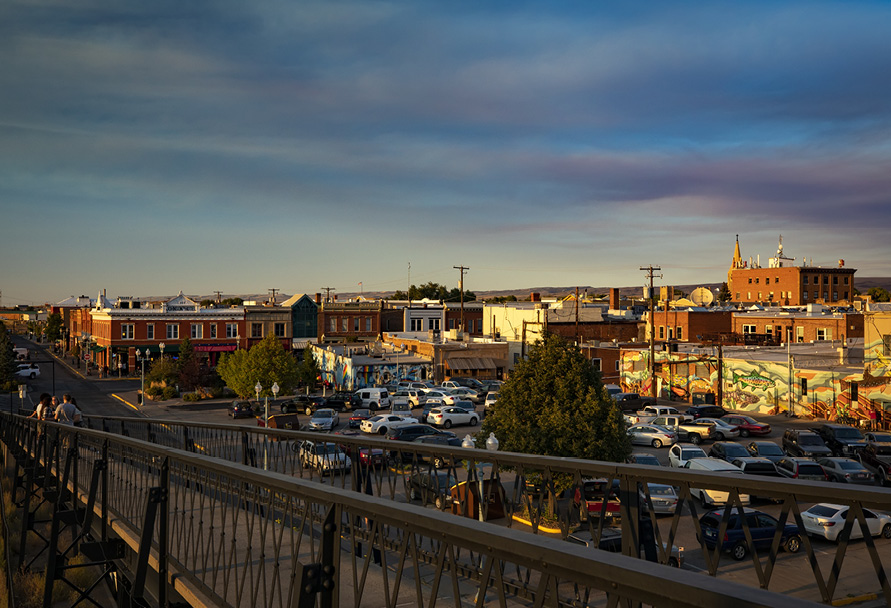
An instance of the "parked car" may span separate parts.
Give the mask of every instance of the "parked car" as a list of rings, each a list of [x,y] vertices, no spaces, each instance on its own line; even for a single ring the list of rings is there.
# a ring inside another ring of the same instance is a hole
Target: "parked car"
[[[409,440],[414,443],[458,447],[462,446],[462,439],[453,434],[439,431],[437,434],[429,435],[423,435]],[[438,455],[434,455],[429,458],[435,468],[441,468],[451,463],[448,458]],[[417,457],[419,462],[426,462],[428,457],[418,453]],[[402,429],[395,429],[391,432],[405,429],[411,427],[402,427]],[[460,465],[460,460],[451,461]]]
[[[782,441],[783,449],[789,456],[809,457],[831,456],[832,452],[826,445],[821,437],[816,432],[794,429],[789,429],[784,432]]]
[[[652,466],[661,466],[661,464],[657,457],[651,454],[645,453],[632,453],[628,459],[628,464],[636,464]]]
[[[470,388],[474,390],[480,390],[483,386],[483,382],[475,378],[469,377],[451,377],[449,381],[465,387]]]
[[[349,428],[359,428],[363,420],[366,420],[372,416],[370,410],[366,408],[361,408],[355,410],[351,412],[348,423]]]
[[[386,438],[391,440],[408,441],[415,441],[421,437],[432,436],[437,436],[451,438],[456,436],[454,432],[440,430],[426,424],[422,424],[415,422],[416,423],[391,428],[386,434]]]
[[[499,397],[499,392],[495,391],[489,391],[486,395],[484,402],[484,408],[487,410],[492,410],[495,406]]]
[[[570,534],[566,537],[566,541],[587,547],[615,553],[622,553],[622,534],[621,529],[604,527],[599,538],[599,542],[595,544],[590,529],[586,527],[583,527]],[[673,546],[667,561],[667,565],[678,568],[682,566],[684,562],[684,547],[677,546]],[[663,541],[663,549],[667,550],[668,544]],[[642,518],[642,521],[649,521],[649,518]]]
[[[392,405],[402,405],[407,404],[411,408],[420,407],[426,400],[426,394],[422,391],[418,389],[401,388],[390,395]]]
[[[866,442],[865,438],[859,429],[841,424],[822,424],[813,429],[823,440],[834,456],[843,457],[855,456],[858,451],[866,446]]]
[[[833,542],[838,540],[845,526],[846,517],[848,516],[849,506],[826,503],[819,503],[801,513],[804,528],[808,534],[821,536]],[[887,539],[891,539],[891,514],[863,508],[867,528],[872,536],[882,536]],[[849,539],[863,538],[860,522],[855,518],[851,527]]]
[[[467,424],[471,426],[476,426],[480,420],[476,413],[460,407],[452,406],[450,407],[442,407],[431,409],[426,421],[427,423],[446,428],[450,428],[454,425],[460,425]]]
[[[457,484],[457,479],[446,470],[435,470],[433,471],[416,471],[409,475],[407,482],[410,500],[420,500],[425,504],[434,504],[437,509],[442,509],[451,502],[451,488]]]
[[[865,485],[875,485],[875,479],[873,473],[862,464],[855,460],[847,458],[831,457],[816,459],[830,480],[835,482]]]
[[[766,458],[775,463],[787,456],[777,444],[770,441],[753,441],[747,444],[746,448],[751,456],[762,457]]]
[[[716,473],[721,473],[733,475],[741,475],[742,471],[728,462],[720,459],[708,457],[688,460],[684,466],[685,469]],[[730,492],[723,490],[718,490],[707,488],[696,488],[690,487],[691,496],[698,497],[704,506],[720,506],[725,505],[730,498]],[[749,504],[750,500],[749,495],[740,493],[739,498],[743,505]]]
[[[803,457],[788,457],[776,462],[777,471],[784,477],[796,479],[803,479],[815,481],[828,481],[829,477],[823,469],[821,465],[811,458]]]
[[[411,408],[410,404],[405,402],[397,403],[393,402],[388,413],[392,415],[403,416],[408,417],[412,415]]]
[[[308,424],[308,430],[313,430],[330,431],[339,425],[339,415],[334,409],[328,408],[322,408],[314,412]]]
[[[34,379],[40,376],[40,370],[36,364],[32,363],[33,364],[29,364],[21,366],[16,370],[15,375],[20,378],[25,378]]]
[[[338,391],[325,398],[325,406],[340,411],[348,411],[352,409],[362,407],[360,398],[353,393],[344,391]]]
[[[652,425],[641,424],[629,427],[627,431],[633,445],[649,445],[655,448],[660,448],[664,445],[671,445],[677,442],[677,434],[663,427]]]
[[[882,455],[891,455],[891,433],[885,432],[867,432],[864,437],[866,445],[866,449],[871,449],[875,454]]]
[[[444,405],[452,405],[459,398],[455,396],[439,390],[429,390],[426,394],[425,406],[429,405],[432,407],[436,407]]]
[[[742,519],[735,510],[730,513],[723,539],[718,537],[724,512],[720,510],[715,510],[702,515],[700,522],[705,546],[712,549],[720,543],[722,551],[729,551],[734,560],[743,560],[751,549],[748,545]],[[780,527],[777,519],[758,510],[746,508],[743,513],[755,550],[769,551],[777,531]],[[801,545],[801,537],[797,526],[787,522],[783,527],[780,538],[780,546],[789,553],[797,553]]]
[[[737,443],[724,441],[720,441],[713,444],[709,452],[709,457],[719,458],[729,462],[735,459],[750,456],[745,447]]]
[[[670,406],[647,406],[642,409],[637,411],[632,414],[625,414],[626,421],[630,424],[643,424],[652,422],[656,418],[662,416],[681,416],[677,408]]]
[[[687,442],[697,445],[707,439],[715,439],[715,433],[716,425],[710,422],[694,421],[683,415],[672,415],[668,416],[660,416],[651,420],[646,424],[667,429],[677,435],[679,441]]]
[[[342,472],[350,468],[350,460],[337,444],[324,442],[303,441],[300,445],[298,452],[300,462],[303,467],[313,469],[322,474],[338,472]]]
[[[377,415],[360,422],[360,430],[367,433],[377,433],[383,435],[387,434],[390,429],[405,425],[414,424],[418,423],[417,419],[410,417],[387,415]]]
[[[596,517],[603,515],[609,519],[620,516],[621,506],[619,499],[619,480],[590,479],[583,481],[581,487],[576,489],[573,500],[574,507],[582,509],[583,516]],[[606,493],[606,500],[604,505],[604,497]]]
[[[390,398],[387,390],[380,388],[363,388],[354,393],[360,400],[359,407],[366,407],[373,411],[390,408]]]
[[[738,427],[729,423],[723,418],[700,417],[695,420],[700,423],[704,422],[708,422],[715,425],[714,433],[716,441],[724,441],[728,439],[734,439],[740,435],[740,431]]]
[[[239,418],[250,418],[255,416],[250,401],[235,400],[228,406],[227,411],[228,415],[234,419]]]
[[[775,463],[768,459],[763,457],[749,456],[735,458],[730,463],[739,468],[745,474],[769,477],[781,477],[776,467]]]
[[[686,414],[693,417],[695,419],[706,417],[711,418],[720,418],[727,414],[726,410],[719,406],[715,405],[695,405],[697,406],[692,406],[687,409]]]
[[[268,423],[268,428],[272,429],[301,430],[301,424],[297,414],[278,414],[269,416]],[[262,427],[267,427],[266,421],[264,416],[257,416],[257,426]]]
[[[647,396],[642,396],[637,393],[632,393],[624,392],[622,393],[618,393],[613,396],[614,399],[622,411],[635,411],[643,409],[649,406],[655,406],[655,399]]]
[[[459,387],[448,390],[448,393],[459,398],[459,399],[469,401],[475,404],[480,404],[483,400],[483,396],[475,390],[465,387]]]
[[[676,468],[684,468],[687,462],[699,458],[706,458],[708,457],[705,451],[696,445],[684,443],[679,443],[672,446],[669,451],[669,466]]]
[[[328,405],[325,398],[321,396],[311,395],[296,395],[296,396],[282,403],[280,407],[282,413],[286,414],[291,413],[302,412],[309,416],[318,409],[328,407],[339,411],[343,409],[342,403],[338,403],[333,406]]]
[[[654,514],[674,514],[677,509],[679,500],[676,489],[672,486],[667,484],[653,483],[648,483],[647,485]],[[641,487],[640,494],[640,503],[641,509],[645,512],[649,511],[646,500],[646,496]]]
[[[874,473],[879,485],[887,485],[891,480],[891,445],[886,446],[879,440],[884,433],[871,433],[866,436],[867,440],[867,444],[865,448],[859,451],[858,456],[861,463],[868,469]],[[871,441],[870,435],[874,436]]]
[[[770,434],[771,430],[770,424],[759,422],[750,416],[737,414],[728,414],[721,418],[729,424],[736,426],[739,429],[740,437],[759,436],[766,436]]]
[[[380,448],[364,447],[359,447],[357,452],[360,465],[365,467],[378,468],[386,465],[387,461],[386,451]],[[339,446],[348,458],[352,458],[352,450],[356,447],[349,444],[344,444]],[[347,429],[335,432],[334,435],[351,436],[361,436],[358,432]]]

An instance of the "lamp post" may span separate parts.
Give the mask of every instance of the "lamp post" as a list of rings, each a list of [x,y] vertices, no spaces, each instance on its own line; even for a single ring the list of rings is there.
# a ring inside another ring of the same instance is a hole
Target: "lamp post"
[[[141,349],[136,349],[135,353],[137,360],[141,362],[141,386],[140,399],[139,401],[140,405],[144,405],[145,394],[144,389],[144,375],[145,361],[149,354],[147,347],[144,354],[139,350]]]
[[[237,333],[235,337],[236,339],[236,351],[239,350],[240,342],[240,333]]]
[[[164,342],[161,342],[159,345],[160,354],[162,361],[164,356],[164,351],[166,346]]]

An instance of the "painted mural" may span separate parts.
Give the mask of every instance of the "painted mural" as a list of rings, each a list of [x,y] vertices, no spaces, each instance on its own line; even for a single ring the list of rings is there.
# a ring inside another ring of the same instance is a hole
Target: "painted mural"
[[[869,426],[891,427],[891,381],[880,357],[875,358],[879,363],[872,372],[868,367],[861,373],[850,373],[850,367],[817,370],[794,368],[791,375],[788,363],[745,360],[724,357],[722,370],[724,406],[730,409],[776,415],[785,413]],[[692,393],[717,392],[718,375],[715,360],[707,361],[686,354],[656,352],[657,369],[662,369],[656,374],[657,392],[660,396],[690,402]],[[652,380],[648,368],[649,351],[625,351],[620,365],[623,390],[649,394]],[[802,379],[806,380],[806,389],[802,390]],[[852,401],[852,394],[856,390],[856,399]],[[703,373],[704,369],[708,371],[708,378]]]
[[[424,381],[432,377],[433,369],[432,364],[410,364],[389,362],[373,365],[354,365],[353,359],[323,348],[313,347],[313,354],[322,372],[322,378],[334,389],[351,391],[367,387],[386,384],[402,380]]]

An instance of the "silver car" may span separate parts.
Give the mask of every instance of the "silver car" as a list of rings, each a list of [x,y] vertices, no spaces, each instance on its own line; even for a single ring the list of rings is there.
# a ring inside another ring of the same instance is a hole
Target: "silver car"
[[[835,457],[817,458],[817,462],[821,465],[831,481],[854,484],[869,485],[875,485],[875,479],[871,471],[867,470],[860,462],[847,458]]]
[[[655,448],[659,448],[665,445],[673,445],[677,440],[677,434],[663,427],[654,425],[642,424],[637,424],[629,427],[628,432],[632,444],[637,445],[649,445]]]
[[[702,423],[706,422],[713,423],[715,426],[713,437],[715,441],[723,441],[727,439],[733,439],[738,437],[740,433],[739,427],[731,424],[719,418],[700,418],[695,421],[698,423]]]
[[[334,409],[328,408],[323,408],[315,411],[310,420],[308,426],[309,430],[315,430],[332,431],[339,423],[339,415]]]
[[[674,514],[678,506],[678,495],[674,487],[670,485],[657,483],[648,483],[647,485],[652,503],[654,513],[659,514]],[[643,489],[640,490],[640,502],[641,508],[645,513],[649,511]]]

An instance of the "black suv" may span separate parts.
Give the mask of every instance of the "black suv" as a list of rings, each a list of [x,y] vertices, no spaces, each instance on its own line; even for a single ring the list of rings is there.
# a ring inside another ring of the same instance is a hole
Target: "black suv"
[[[837,424],[823,424],[813,429],[820,436],[831,451],[833,455],[841,457],[851,457],[857,454],[858,451],[866,447],[866,440],[862,433],[857,429],[853,427]]]
[[[832,452],[819,435],[812,431],[792,429],[787,429],[784,434],[782,441],[782,446],[785,452],[792,456],[804,456],[808,457],[829,456]]]
[[[351,392],[339,391],[326,398],[324,407],[332,408],[339,411],[349,410],[357,407],[361,407],[362,403],[361,398],[357,395]]]
[[[703,417],[714,418],[720,418],[728,413],[722,407],[715,405],[701,405],[689,407],[686,413],[696,419]]]
[[[293,398],[286,401],[281,404],[281,412],[285,414],[302,412],[307,415],[311,415],[317,409],[323,408],[332,406],[327,405],[324,397],[311,395],[298,395]]]
[[[419,437],[431,435],[440,435],[448,437],[453,437],[457,435],[449,431],[443,431],[425,424],[412,424],[389,429],[386,435],[386,439],[405,441],[413,441]]]

